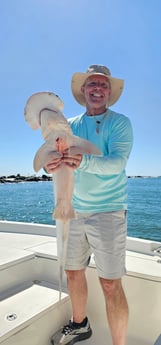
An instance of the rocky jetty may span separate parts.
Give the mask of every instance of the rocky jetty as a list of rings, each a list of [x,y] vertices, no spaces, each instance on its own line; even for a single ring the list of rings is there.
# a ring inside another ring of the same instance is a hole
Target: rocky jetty
[[[0,177],[0,183],[13,183],[30,182],[36,182],[51,181],[52,179],[52,177],[48,175],[43,174],[42,176],[34,176],[36,175],[30,176],[23,176],[19,174],[15,175],[3,176]]]

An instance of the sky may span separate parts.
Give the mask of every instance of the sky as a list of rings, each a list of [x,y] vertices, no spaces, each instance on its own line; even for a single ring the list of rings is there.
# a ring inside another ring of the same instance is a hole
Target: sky
[[[44,0],[0,0],[0,6],[0,105],[0,176],[8,176],[12,174],[31,175],[35,174],[33,167],[33,159],[36,152],[43,142],[40,130],[33,131],[24,119],[24,108],[27,100],[33,93],[41,91],[52,91],[59,95],[64,103],[63,113],[68,118],[81,114],[85,110],[73,98],[71,90],[71,78],[73,73],[86,71],[90,64],[104,64],[109,68],[113,77],[124,79],[124,88],[121,98],[110,108],[115,111],[124,114],[130,118],[133,127],[134,137],[134,145],[126,169],[128,176],[161,176],[161,22],[160,18],[161,0]],[[39,174],[44,174],[43,169]]]

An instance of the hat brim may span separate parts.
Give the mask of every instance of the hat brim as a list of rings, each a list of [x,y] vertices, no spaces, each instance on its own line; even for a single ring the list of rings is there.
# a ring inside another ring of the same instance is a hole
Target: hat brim
[[[84,95],[81,90],[82,85],[85,83],[86,79],[92,75],[101,75],[105,76],[105,74],[99,73],[76,73],[74,74],[73,75],[71,85],[72,92],[74,97],[78,103],[84,106],[86,105],[86,103]],[[124,81],[121,79],[114,78],[110,76],[107,76],[108,80],[109,79],[111,87],[111,94],[107,104],[109,106],[113,105],[118,100],[121,95],[124,85]]]

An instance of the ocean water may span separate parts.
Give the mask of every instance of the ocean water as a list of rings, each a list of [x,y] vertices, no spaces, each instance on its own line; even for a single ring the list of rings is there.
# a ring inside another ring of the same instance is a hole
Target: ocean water
[[[53,201],[53,189],[52,182],[26,182],[24,183],[0,184],[0,220],[27,222],[46,224],[55,224],[52,219]],[[161,178],[129,178],[128,181],[129,203],[128,212],[128,236],[137,237],[145,239],[149,239],[157,241],[161,241]]]

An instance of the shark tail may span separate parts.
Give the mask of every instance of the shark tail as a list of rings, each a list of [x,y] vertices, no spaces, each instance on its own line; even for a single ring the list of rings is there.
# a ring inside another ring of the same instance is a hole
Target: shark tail
[[[62,290],[63,275],[64,273],[66,259],[66,255],[68,239],[69,229],[69,222],[71,221],[66,221],[68,222],[64,223],[60,220],[56,220],[57,241],[58,260],[59,268],[59,300],[61,300]]]

